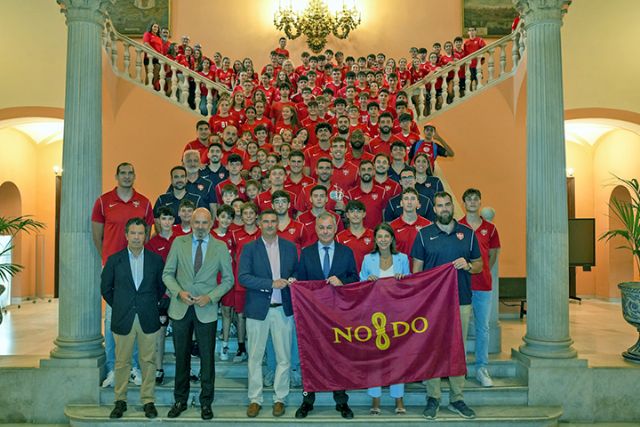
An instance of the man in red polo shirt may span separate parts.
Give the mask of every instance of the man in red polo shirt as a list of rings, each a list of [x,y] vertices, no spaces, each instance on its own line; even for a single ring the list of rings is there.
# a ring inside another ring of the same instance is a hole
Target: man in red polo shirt
[[[294,150],[290,152],[289,161],[289,174],[286,179],[284,185],[284,189],[294,194],[301,195],[304,188],[315,183],[314,179],[302,173],[305,161],[305,156],[303,152],[298,150]]]
[[[286,171],[284,167],[280,165],[274,165],[268,173],[270,188],[258,194],[255,201],[260,211],[261,212],[268,209],[274,209],[272,206],[272,195],[277,191],[284,191],[288,193],[291,201],[293,199],[295,203],[296,194],[288,192],[284,188],[284,184],[286,177]]]
[[[317,161],[316,167],[317,185],[321,185],[327,189],[328,195],[327,210],[334,211],[343,211],[346,202],[344,199],[346,196],[344,189],[332,181],[333,169],[332,163],[330,159],[323,157]],[[296,198],[296,211],[301,212],[311,209],[311,193],[315,187],[308,186],[304,188],[302,194]]]
[[[386,154],[380,153],[375,156],[373,161],[375,172],[374,183],[384,188],[387,202],[393,197],[401,193],[402,189],[399,183],[390,178],[388,174],[390,167],[389,157]]]
[[[387,201],[384,188],[374,183],[374,167],[372,161],[364,161],[360,162],[359,170],[360,184],[347,192],[347,198],[350,200],[360,200],[368,207],[366,216],[363,221],[365,227],[373,229],[382,221],[382,213]]]
[[[286,48],[286,38],[282,36],[279,40],[279,47],[273,51],[279,55],[283,55],[287,58],[291,57],[289,52]]]
[[[379,131],[379,135],[370,140],[368,145],[369,149],[369,152],[377,154],[379,153],[383,153],[389,156],[391,149],[391,144],[397,139],[392,135],[393,123],[393,117],[390,113],[386,112],[381,114],[378,121],[379,123],[378,129]]]
[[[333,168],[332,181],[342,188],[345,191],[347,191],[355,186],[358,181],[358,167],[352,163],[347,162],[345,158],[346,152],[346,140],[341,137],[337,136],[332,138],[330,150]]]
[[[402,193],[401,205],[402,209],[402,215],[389,223],[394,231],[396,242],[396,247],[398,251],[410,256],[415,238],[420,229],[431,224],[431,221],[419,215],[416,211],[420,208],[419,195],[415,188],[407,187]],[[411,258],[408,260],[411,262]]]
[[[475,329],[476,343],[475,347],[476,361],[476,378],[483,387],[491,387],[493,383],[487,369],[488,361],[489,322],[492,300],[492,279],[491,270],[497,259],[500,248],[500,242],[497,229],[493,223],[487,221],[480,216],[481,198],[481,192],[473,187],[465,191],[462,197],[466,214],[459,222],[473,229],[479,245],[484,267],[480,273],[471,276],[472,304],[475,322]]]
[[[318,239],[315,228],[316,218],[322,213],[327,212],[335,218],[337,226],[337,232],[342,231],[344,227],[341,219],[339,215],[332,211],[327,210],[328,200],[328,192],[325,186],[319,185],[314,185],[310,190],[309,194],[310,206],[309,210],[303,212],[297,217],[297,221],[303,224],[306,241],[303,245],[304,247],[316,242]]]
[[[299,253],[307,240],[305,233],[305,229],[302,223],[292,219],[290,215],[291,201],[290,193],[286,191],[278,190],[271,195],[273,210],[277,213],[278,221],[277,232],[278,236],[290,241],[295,244],[299,255]]]
[[[467,56],[481,49],[486,46],[486,42],[482,38],[477,36],[477,29],[474,27],[469,27],[468,32],[469,38],[464,41],[463,49],[466,57]],[[474,90],[475,86],[473,83],[476,82],[477,84],[477,69],[478,63],[477,58],[471,61],[469,68],[470,68],[471,87],[470,85],[471,90]]]
[[[200,155],[200,161],[202,165],[206,165],[209,163],[208,152],[210,141],[211,132],[209,122],[201,120],[196,123],[197,138],[194,140],[186,144],[184,148],[183,153],[189,150],[197,150]]]
[[[135,217],[143,218],[149,227],[154,223],[153,210],[151,203],[146,197],[136,192],[133,186],[135,181],[135,171],[132,164],[125,162],[117,166],[115,178],[118,183],[114,189],[101,195],[95,202],[91,217],[93,242],[102,260],[102,266],[106,263],[107,258],[113,254],[125,248],[127,244],[125,233],[125,227],[128,220]],[[102,385],[106,387],[112,386],[114,382],[115,342],[111,330],[111,307],[107,305],[105,311],[104,327],[107,376]],[[137,382],[141,383],[142,379],[138,366],[137,354],[135,354],[132,372],[132,377]]]
[[[360,271],[364,256],[373,250],[374,242],[374,237],[373,230],[369,228],[364,228],[363,221],[366,215],[366,208],[364,203],[359,200],[350,200],[345,207],[345,214],[349,221],[349,227],[337,234],[336,241],[347,246],[352,249],[356,263],[357,270]]]

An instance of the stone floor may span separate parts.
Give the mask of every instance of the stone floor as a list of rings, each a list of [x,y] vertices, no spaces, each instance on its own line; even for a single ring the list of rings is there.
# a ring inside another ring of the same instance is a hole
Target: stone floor
[[[571,334],[580,358],[588,359],[590,366],[605,367],[624,367],[640,369],[640,365],[635,365],[625,361],[619,354],[635,342],[638,334],[634,328],[625,322],[622,316],[619,303],[614,303],[591,299],[584,299],[581,304],[573,302],[570,305]],[[16,305],[9,306],[0,329],[0,367],[31,367],[38,366],[40,358],[47,357],[57,333],[57,322],[58,302],[40,299]],[[510,358],[511,349],[519,346],[526,331],[526,316],[522,320],[518,316],[520,301],[501,302],[502,348],[502,357]]]

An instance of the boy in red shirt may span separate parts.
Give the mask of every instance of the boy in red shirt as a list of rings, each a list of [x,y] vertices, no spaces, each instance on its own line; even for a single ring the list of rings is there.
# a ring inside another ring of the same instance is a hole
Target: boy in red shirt
[[[467,56],[481,49],[486,46],[486,42],[482,38],[477,36],[477,29],[474,27],[469,27],[468,32],[469,38],[464,41],[463,49],[466,57]],[[471,62],[470,66],[471,90],[475,89],[474,81],[477,85],[477,67],[478,63],[476,58]]]

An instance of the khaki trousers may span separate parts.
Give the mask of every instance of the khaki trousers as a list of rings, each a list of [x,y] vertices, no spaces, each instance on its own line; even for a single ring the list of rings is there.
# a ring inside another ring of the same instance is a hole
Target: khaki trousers
[[[463,400],[463,391],[465,380],[465,375],[461,376],[449,377],[450,391],[449,401],[454,402]],[[460,305],[460,312],[462,331],[463,345],[466,340],[470,316],[472,309],[472,305]],[[440,401],[441,397],[441,378],[433,378],[426,381],[427,396],[434,398]],[[465,359],[466,357],[466,348],[465,350]]]
[[[282,306],[269,309],[267,316],[264,321],[247,318],[246,323],[248,343],[248,397],[251,403],[263,404],[263,388],[262,363],[268,337],[271,332],[276,358],[276,367],[274,381],[274,402],[284,402],[289,393],[292,333],[292,326],[293,318],[285,316]]]
[[[142,375],[142,383],[140,391],[140,397],[143,404],[154,402],[155,379],[156,363],[155,365],[156,339],[157,332],[147,334],[143,332],[136,313],[130,333],[126,335],[113,334],[115,342],[115,363],[114,376],[115,380],[114,389],[116,401],[121,400],[126,402],[127,398],[127,390],[131,367],[131,363],[134,345],[137,339],[139,353],[139,363]]]

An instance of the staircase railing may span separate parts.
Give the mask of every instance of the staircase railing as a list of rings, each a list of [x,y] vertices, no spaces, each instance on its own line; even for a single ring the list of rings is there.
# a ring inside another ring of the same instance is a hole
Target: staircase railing
[[[439,70],[412,84],[404,89],[414,102],[410,102],[416,120],[430,118],[455,106],[465,99],[484,88],[494,86],[499,83],[514,75],[525,53],[525,42],[526,34],[521,20],[516,29],[510,34],[459,60],[448,64]],[[440,78],[442,82],[442,104],[440,108],[436,109],[436,82]],[[473,63],[477,64],[477,69],[476,81],[472,85],[470,65]],[[452,71],[454,76],[451,81],[453,92],[448,96],[447,89],[447,77]],[[465,90],[461,92],[459,71],[464,68],[465,82]]]
[[[224,85],[206,78],[148,47],[119,33],[114,27],[111,21],[107,18],[103,32],[103,46],[111,63],[112,69],[118,76],[166,97],[170,101],[184,109],[201,114],[200,107],[202,96],[201,86],[207,88],[206,103],[207,116],[214,114],[214,90],[219,94],[231,94],[231,90]],[[154,62],[159,65],[158,74],[154,76]],[[148,66],[144,64],[144,58],[148,58]],[[130,57],[132,48],[134,52],[134,58]]]

